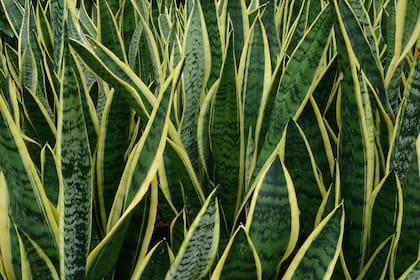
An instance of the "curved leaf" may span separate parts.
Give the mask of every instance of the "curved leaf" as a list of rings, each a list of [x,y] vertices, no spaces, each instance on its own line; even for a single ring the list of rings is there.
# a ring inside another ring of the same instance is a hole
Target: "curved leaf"
[[[394,170],[400,180],[403,196],[403,217],[401,235],[398,242],[398,246],[395,270],[397,276],[401,274],[408,266],[416,260],[418,248],[412,245],[418,243],[420,239],[420,222],[418,218],[420,215],[420,189],[418,188],[420,180],[419,168],[416,156],[416,141],[420,131],[420,105],[420,72],[420,59],[417,59],[409,79],[409,85],[398,116],[394,134],[394,141],[391,146],[390,156],[388,160],[388,170]]]
[[[244,227],[240,226],[230,239],[212,275],[212,279],[241,279],[245,280],[247,279],[252,280],[257,279],[261,279],[261,266],[257,254],[250,238],[246,232]]]
[[[249,235],[260,258],[263,278],[272,277],[281,262],[287,258],[291,253],[297,241],[299,233],[299,211],[295,191],[288,171],[277,155],[255,189],[247,218],[246,228]]]
[[[298,46],[288,63],[279,85],[275,99],[272,111],[266,113],[271,115],[267,135],[258,158],[254,172],[255,177],[280,142],[281,134],[289,119],[294,117],[297,113],[308,98],[309,94],[313,89],[311,87],[316,76],[319,71],[319,64],[324,52],[332,25],[332,14],[330,6],[327,6],[318,17]]]
[[[309,236],[300,248],[293,259],[282,279],[329,279],[333,273],[335,265],[338,259],[344,232],[344,208],[342,204],[340,204],[328,215],[320,223]]]
[[[181,138],[190,158],[195,170],[198,171],[198,166],[199,160],[197,142],[197,127],[201,96],[208,79],[210,72],[210,64],[211,62],[208,37],[200,1],[194,1],[194,6],[187,24],[183,48],[185,57],[185,65],[183,75],[184,92],[183,107],[184,106],[181,129]]]
[[[166,275],[165,279],[186,279],[199,279],[205,276],[205,275],[210,268],[216,256],[219,239],[220,224],[219,217],[219,209],[215,194],[216,189],[208,198],[193,222],[187,234],[175,259]]]

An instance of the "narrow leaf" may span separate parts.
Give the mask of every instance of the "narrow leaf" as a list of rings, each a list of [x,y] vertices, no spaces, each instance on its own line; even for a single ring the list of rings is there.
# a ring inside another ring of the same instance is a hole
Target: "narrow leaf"
[[[254,192],[247,219],[246,229],[251,239],[260,258],[263,278],[272,277],[280,262],[287,258],[295,246],[299,233],[299,213],[296,196],[290,175],[278,156],[276,156],[254,191]]]
[[[314,230],[305,241],[296,254],[282,279],[329,279],[332,275],[336,263],[338,259],[344,232],[344,206],[341,204],[333,210]]]
[[[192,279],[199,279],[205,276],[205,275],[210,268],[216,256],[219,239],[220,226],[218,204],[215,195],[216,189],[208,198],[192,224],[175,259],[166,275],[165,279]]]
[[[77,77],[79,74],[75,66],[73,58],[69,51],[68,46],[65,46],[62,76],[62,84],[60,92],[60,100],[58,132],[58,137],[59,148],[58,157],[60,161],[60,167],[62,174],[63,193],[60,199],[60,208],[62,209],[60,225],[63,232],[61,248],[63,256],[61,267],[61,275],[65,278],[83,278],[85,275],[85,270],[91,227],[92,195],[92,170],[89,143],[84,116],[82,108],[81,95],[84,89],[78,82]]]

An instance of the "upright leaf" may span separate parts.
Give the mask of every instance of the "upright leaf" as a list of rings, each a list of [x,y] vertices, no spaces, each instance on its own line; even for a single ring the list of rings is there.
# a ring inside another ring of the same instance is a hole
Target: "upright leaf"
[[[413,69],[409,79],[409,85],[398,116],[396,125],[394,142],[392,143],[390,156],[388,162],[388,170],[394,170],[400,180],[403,196],[403,219],[400,240],[399,238],[395,270],[396,275],[399,276],[410,264],[414,262],[417,256],[418,250],[417,246],[412,246],[420,241],[420,222],[418,218],[420,215],[420,206],[418,202],[420,199],[420,192],[419,185],[420,179],[418,162],[416,156],[416,140],[420,132],[420,105],[420,66],[420,59],[417,58]]]
[[[101,43],[111,50],[119,59],[123,61],[127,61],[125,54],[124,46],[118,26],[107,0],[98,3],[98,12],[99,16],[98,33]]]
[[[296,254],[282,279],[329,279],[332,275],[336,263],[338,259],[344,232],[344,208],[342,204],[340,204],[318,225],[305,241]]]
[[[257,279],[261,279],[261,268],[257,253],[250,238],[246,232],[244,227],[241,225],[231,238],[212,275],[212,279],[247,279],[252,280]]]
[[[213,113],[210,134],[211,149],[214,160],[214,172],[215,176],[214,183],[220,186],[220,199],[222,207],[228,223],[228,227],[231,227],[235,214],[236,204],[241,192],[240,188],[240,123],[238,117],[240,113],[236,86],[233,41],[233,36],[230,36],[229,45],[227,50],[222,72],[219,88],[215,95],[213,103]]]
[[[276,155],[270,166],[255,188],[251,204],[248,212],[246,228],[249,235],[252,240],[261,262],[262,274],[263,279],[272,277],[281,262],[289,256],[296,244],[299,233],[299,212],[295,192],[292,181],[288,172],[278,156]]]
[[[190,228],[175,259],[166,275],[165,279],[199,279],[205,276],[205,275],[210,268],[216,256],[219,239],[219,233],[220,227],[218,203],[215,195],[216,189],[207,199]]]
[[[220,71],[222,63],[222,48],[220,31],[220,27],[217,16],[216,1],[214,0],[209,0],[205,1],[201,1],[202,6],[209,40],[209,46],[211,54],[211,69],[208,84],[212,85],[219,76]]]
[[[284,161],[284,163],[288,170],[293,181],[293,184],[295,188],[298,205],[300,211],[301,227],[300,232],[304,234],[303,239],[312,231],[315,224],[315,218],[323,196],[326,191],[320,185],[314,172],[315,166],[312,152],[307,145],[307,140],[300,128],[292,119],[287,126]]]
[[[64,279],[81,278],[85,277],[85,270],[91,227],[92,195],[92,169],[89,144],[84,115],[82,110],[81,95],[85,89],[78,82],[78,73],[72,56],[66,44],[64,52],[64,59],[62,65],[62,83],[60,93],[60,105],[58,114],[59,118],[57,138],[58,146],[58,155],[62,178],[62,193],[60,199],[60,207],[62,211],[60,219],[60,226],[63,233],[61,244],[61,253],[63,257],[61,265],[61,274]]]
[[[104,238],[90,253],[88,258],[86,278],[91,279],[101,279],[111,274],[118,260],[117,256],[119,255],[134,213],[139,210],[142,201],[150,188],[149,185],[154,179],[159,163],[162,158],[165,147],[169,123],[170,110],[173,96],[173,92],[176,87],[182,65],[182,63],[170,76],[163,86],[142,136],[139,141],[133,149],[127,161],[114,201],[109,218],[107,228],[107,234]],[[173,81],[173,87],[169,88]],[[142,254],[145,253],[142,247]],[[156,217],[151,215],[153,219]]]
[[[359,83],[359,74],[356,68],[356,61],[352,55],[354,51],[351,44],[343,22],[345,19],[338,11],[336,12],[338,23],[337,28],[341,33],[337,38],[339,68],[343,75],[343,79],[340,84],[341,88],[341,126],[339,134],[338,151],[338,161],[340,172],[340,178],[341,192],[346,213],[346,217],[345,233],[343,245],[343,250],[350,273],[353,277],[361,271],[366,255],[368,230],[369,228],[367,201],[372,190],[373,177],[374,152],[371,146],[368,129],[367,112],[363,106],[362,93],[361,87]],[[338,3],[334,1],[335,9],[338,10]]]
[[[30,156],[20,131],[14,122],[5,102],[2,95],[0,95],[0,168],[4,176],[7,187],[8,195],[8,215],[13,223],[30,238],[39,245],[57,269],[59,267],[58,246],[58,228],[42,185],[35,166]],[[13,229],[9,234],[14,236],[11,237],[12,242],[17,242],[16,233]],[[14,254],[16,254],[17,247],[15,247]]]
[[[64,27],[65,23],[66,5],[66,0],[51,1],[50,16],[52,22],[51,26],[52,26],[53,31],[54,63],[55,61],[56,70],[60,69],[60,64],[62,60],[63,55],[64,43]]]
[[[326,6],[308,31],[291,58],[280,81],[272,111],[266,113],[271,115],[267,135],[258,158],[254,172],[255,177],[278,144],[281,138],[281,134],[289,119],[293,118],[308,98],[310,92],[312,91],[311,86],[319,70],[318,66],[326,45],[332,25],[332,15],[330,6]]]
[[[99,205],[104,225],[106,225],[105,221],[109,214],[112,206],[113,198],[117,190],[119,181],[120,181],[126,161],[124,155],[128,147],[130,122],[131,114],[131,109],[121,95],[119,91],[108,95],[102,117],[101,125],[98,144],[96,170]]]
[[[198,172],[198,164],[199,160],[197,142],[196,138],[197,134],[197,127],[200,104],[200,99],[209,76],[210,72],[210,61],[209,44],[205,22],[201,6],[199,1],[194,1],[193,9],[188,21],[184,41],[184,45],[185,65],[183,74],[184,94],[183,104],[184,108],[183,112],[181,132],[181,138],[184,145],[192,162],[194,169]]]

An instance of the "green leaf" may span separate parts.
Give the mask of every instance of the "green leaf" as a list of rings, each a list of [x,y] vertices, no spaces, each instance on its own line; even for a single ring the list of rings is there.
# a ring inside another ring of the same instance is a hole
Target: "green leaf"
[[[58,268],[59,257],[57,244],[58,240],[58,228],[51,209],[36,168],[30,156],[21,134],[12,117],[1,94],[0,97],[0,168],[5,177],[5,181],[8,189],[8,215],[15,225],[27,234],[29,238],[38,244],[50,259],[56,268]],[[11,238],[16,240],[16,236]]]
[[[383,74],[381,71],[381,66],[379,60],[372,51],[365,34],[368,33],[362,31],[358,21],[348,3],[344,1],[338,1],[338,8],[335,12],[339,13],[345,28],[345,31],[351,44],[353,52],[359,62],[360,66],[372,84],[373,87],[377,93],[382,104],[385,108],[388,114],[392,116],[393,112],[390,106],[385,88]]]
[[[59,279],[58,274],[52,262],[41,248],[23,232],[21,230],[17,229],[19,241],[24,250],[25,255],[20,257],[23,259],[23,262],[27,262],[30,270],[30,276],[34,279],[46,279],[44,280],[53,279]],[[24,265],[22,263],[22,268]]]
[[[194,1],[193,9],[187,24],[183,47],[185,59],[185,65],[183,75],[184,92],[183,105],[183,112],[181,128],[181,138],[190,158],[195,170],[198,171],[198,166],[199,160],[197,142],[197,127],[201,96],[208,79],[210,72],[210,61],[209,44],[206,27],[200,1]]]
[[[253,243],[261,261],[262,273],[263,279],[272,277],[275,271],[281,263],[289,256],[296,244],[299,233],[299,211],[296,196],[291,178],[286,168],[280,158],[276,155],[255,188],[247,218],[246,229]]]
[[[219,196],[223,211],[229,228],[231,227],[235,216],[235,210],[239,201],[242,191],[240,187],[241,183],[240,174],[240,122],[238,118],[239,112],[239,99],[236,87],[233,41],[233,36],[230,36],[229,42],[218,89],[213,100],[212,109],[212,120],[210,128],[210,137],[211,149],[214,161],[214,185],[220,185],[220,192]]]
[[[241,0],[237,1],[225,1],[224,5],[219,7],[226,5],[226,19],[223,19],[225,22],[232,21],[234,33],[234,46],[236,62],[239,62],[243,48],[247,30],[248,26],[247,16],[245,16],[246,10],[245,2]],[[224,25],[227,26],[227,24]]]
[[[138,264],[138,270],[136,269],[133,274],[131,279],[149,279],[153,280],[154,279],[158,280],[163,279],[170,266],[170,252],[169,245],[165,241],[161,241],[153,247],[142,262]]]
[[[102,1],[98,3],[98,12],[99,16],[98,33],[99,34],[101,43],[105,46],[111,51],[122,61],[127,61],[125,54],[124,48],[124,44],[122,40],[121,35],[117,23],[109,5],[108,6],[108,1]]]
[[[261,267],[257,253],[250,238],[246,232],[244,227],[241,225],[230,239],[212,275],[212,279],[241,279],[245,280],[247,279],[252,280],[257,279],[261,279]]]
[[[92,21],[92,20],[88,14],[87,10],[86,9],[85,1],[81,1],[81,3],[79,9],[79,13],[78,17],[80,22],[80,25],[84,31],[84,33],[90,34],[89,35],[89,36],[94,37],[98,34],[97,33],[96,27]]]
[[[262,17],[264,27],[266,31],[269,45],[270,56],[271,60],[271,66],[273,67],[276,65],[277,59],[280,49],[280,44],[278,30],[276,27],[276,2],[267,0],[260,0],[260,4],[266,4],[264,13]]]
[[[305,238],[312,230],[315,223],[315,218],[323,196],[326,192],[318,182],[316,173],[315,172],[316,168],[313,157],[312,151],[307,143],[308,141],[299,126],[292,119],[287,126],[286,139],[284,157],[284,163],[288,170],[292,179],[295,190],[300,212],[300,219],[306,222],[301,224],[300,232],[304,234],[303,238]]]
[[[158,203],[158,191],[157,180],[153,180],[150,192],[139,202],[130,214],[128,227],[124,237],[124,242],[121,247],[122,249],[118,256],[118,259],[113,276],[118,279],[128,279],[129,277],[134,271],[136,267],[136,262],[140,262],[145,258],[148,248],[153,245],[152,243],[152,235],[155,229],[157,223]]]
[[[61,275],[65,278],[83,278],[85,274],[86,259],[88,252],[88,245],[91,232],[92,190],[92,160],[90,154],[89,141],[87,133],[81,98],[84,90],[83,86],[78,83],[78,72],[72,56],[66,44],[63,56],[64,58],[62,65],[62,83],[60,93],[60,105],[58,114],[59,120],[58,124],[57,141],[59,146],[58,157],[60,164],[62,179],[62,196],[60,199],[60,208],[62,209],[60,225],[63,232],[61,248],[64,259],[62,260]]]
[[[399,279],[411,280],[415,280],[419,278],[420,274],[420,259],[417,259],[404,273]]]
[[[344,18],[337,13],[338,24],[337,29],[341,30],[341,35],[337,36],[338,58],[339,68],[343,75],[343,79],[340,83],[341,89],[341,125],[338,142],[338,160],[340,176],[341,195],[344,200],[344,205],[347,217],[346,222],[343,246],[343,252],[349,269],[350,275],[355,276],[360,272],[366,257],[367,241],[369,225],[367,202],[372,190],[373,184],[374,149],[372,148],[370,140],[368,117],[368,110],[364,107],[363,94],[359,81],[360,75],[357,71],[356,66],[356,61],[352,56],[352,51],[350,42],[343,23]],[[334,4],[338,10],[338,7],[336,0]]]
[[[324,49],[327,43],[332,25],[332,15],[330,6],[327,6],[318,17],[296,49],[289,61],[279,84],[271,114],[267,135],[261,151],[258,158],[254,172],[254,178],[277,146],[281,138],[281,134],[289,119],[294,117],[309,97],[309,93],[312,91],[311,87],[316,76],[319,71],[319,63],[324,53]],[[276,71],[280,71],[278,66]],[[265,113],[270,115],[270,112]]]
[[[60,69],[61,62],[62,62],[64,46],[64,30],[66,9],[67,5],[65,0],[57,0],[51,2],[50,13],[52,31],[53,31],[54,60],[56,68],[56,70]]]
[[[156,100],[153,94],[134,72],[126,64],[121,61],[108,49],[97,41],[90,39],[90,41],[92,48],[82,44],[80,42],[73,40],[70,41],[71,46],[93,72],[116,89],[128,102],[139,115],[149,115]]]
[[[209,196],[193,222],[187,234],[175,259],[166,275],[165,279],[199,279],[205,276],[212,264],[216,256],[219,239],[220,224],[219,217],[219,209],[215,194],[216,190]]]
[[[0,268],[0,273],[7,279],[16,279],[15,275],[19,276],[20,270],[20,264],[16,262],[16,254],[18,253],[13,243],[13,235],[16,239],[15,231],[11,222],[9,215],[9,197],[6,179],[2,171],[0,171],[0,232],[2,233],[2,237],[0,240],[0,253],[1,257]],[[15,267],[18,268],[15,272]]]
[[[391,146],[391,150],[387,165],[389,170],[394,170],[400,180],[403,196],[403,217],[401,235],[399,239],[395,268],[395,273],[398,276],[412,263],[416,260],[418,248],[412,244],[417,244],[420,239],[420,231],[417,230],[420,225],[418,218],[420,215],[420,206],[417,201],[420,201],[420,189],[418,188],[420,180],[419,168],[416,156],[416,140],[420,132],[420,108],[418,105],[420,101],[420,59],[417,59],[409,78],[406,95],[402,103],[400,111],[398,115],[394,135],[394,140]]]
[[[58,175],[60,171],[58,169],[57,158],[52,148],[47,144],[42,148],[41,153],[41,168],[42,182],[47,196],[52,203],[56,206],[58,205],[59,193],[59,175]]]
[[[172,251],[177,252],[178,252],[182,243],[185,238],[186,228],[186,222],[185,211],[183,210],[171,221],[170,230],[170,243]]]
[[[24,10],[22,6],[20,5],[18,1],[14,0],[5,0],[0,2],[4,10],[4,14],[9,22],[11,28],[15,36],[18,37],[20,28],[21,28],[23,17]]]
[[[243,101],[244,135],[246,139],[249,137],[255,138],[256,145],[258,145],[258,141],[260,129],[260,124],[257,124],[260,110],[265,104],[267,96],[264,91],[266,87],[265,84],[267,84],[271,77],[271,65],[269,55],[267,36],[263,25],[259,16],[251,28],[249,36],[245,43],[245,48],[247,48],[246,57],[244,68],[243,87],[241,99]],[[255,137],[252,133],[256,134]]]
[[[370,244],[369,243],[370,251],[369,256],[373,254],[376,249],[380,246],[383,241],[396,232],[400,230],[398,224],[401,222],[399,217],[402,213],[402,191],[401,186],[394,172],[392,172],[384,177],[380,183],[375,188],[370,198],[369,204],[372,209],[371,212],[371,221]]]
[[[207,32],[208,32],[209,46],[211,54],[211,67],[209,79],[208,84],[211,85],[216,81],[219,76],[222,64],[222,46],[220,32],[220,27],[217,16],[216,1],[214,0],[209,0],[207,1],[201,1],[202,8],[204,16]]]
[[[342,204],[340,204],[330,214],[325,217],[309,236],[300,248],[293,259],[282,279],[329,279],[333,272],[340,253],[344,230],[344,208]]]
[[[388,266],[389,262],[393,249],[392,247],[394,238],[393,240],[392,236],[391,236],[381,243],[372,255],[361,272],[356,279],[385,279],[386,274],[388,271]]]
[[[127,161],[114,201],[108,221],[107,234],[91,253],[88,255],[86,279],[100,279],[111,274],[118,260],[117,256],[120,252],[134,213],[139,210],[139,207],[143,206],[142,201],[150,188],[149,185],[154,180],[159,164],[162,159],[165,146],[169,122],[170,109],[172,104],[173,92],[178,80],[182,64],[170,76],[163,86],[142,136],[133,149]],[[173,87],[169,88],[172,82],[174,83]],[[143,247],[141,253],[145,255]],[[154,204],[158,201],[151,200]],[[156,210],[151,204],[151,209]],[[151,218],[156,218],[151,213]]]
[[[334,160],[336,156],[336,146],[329,134],[326,122],[326,113],[330,107],[329,100],[333,94],[335,94],[338,66],[336,57],[334,57],[327,66],[313,93],[298,119],[297,122],[303,129],[312,151],[316,151],[313,155],[316,163],[319,170],[318,174],[325,186],[329,186],[333,180]],[[316,120],[317,125],[314,125],[314,120]],[[333,208],[331,208],[329,212],[333,210]],[[334,117],[336,116],[334,111]]]
[[[102,114],[102,118],[99,136],[97,145],[97,155],[96,170],[99,206],[101,210],[102,222],[106,226],[106,219],[110,212],[115,194],[117,190],[119,182],[121,178],[126,160],[124,156],[129,144],[129,134],[131,114],[131,109],[119,93],[118,91],[108,94],[104,110]]]

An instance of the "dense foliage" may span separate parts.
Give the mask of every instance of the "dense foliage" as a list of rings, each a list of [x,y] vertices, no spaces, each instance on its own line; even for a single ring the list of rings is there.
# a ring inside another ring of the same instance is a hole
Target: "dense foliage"
[[[182,1],[160,0],[1,0],[0,9],[0,279],[396,279],[416,279],[420,272],[420,3],[416,0],[276,0],[190,0]]]

